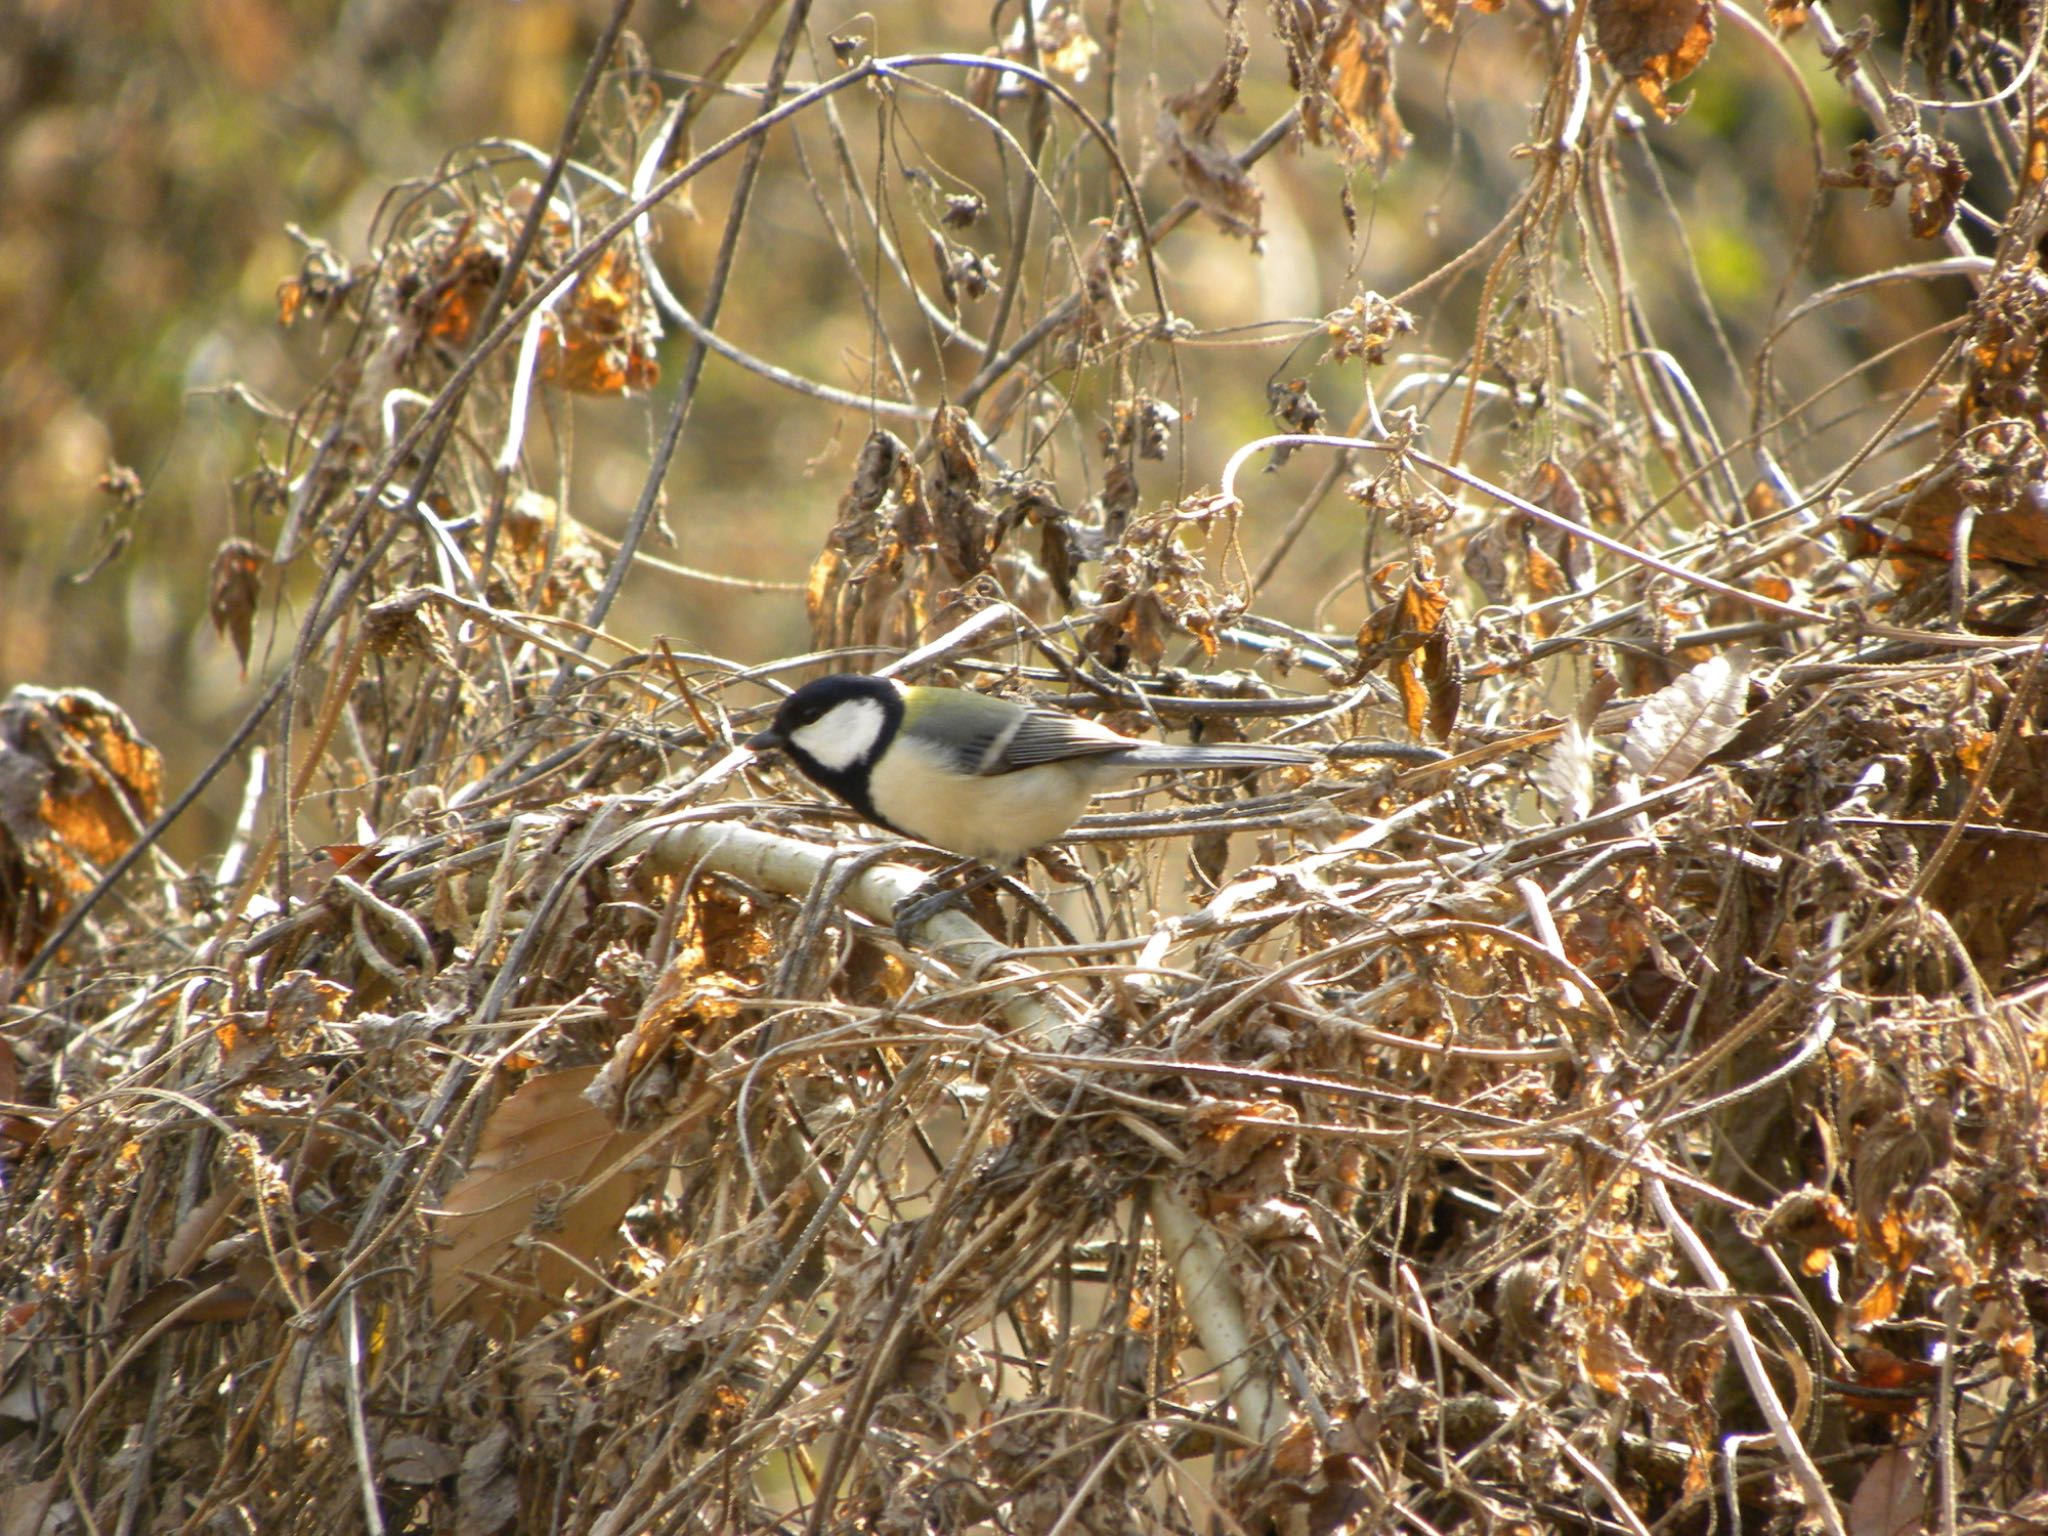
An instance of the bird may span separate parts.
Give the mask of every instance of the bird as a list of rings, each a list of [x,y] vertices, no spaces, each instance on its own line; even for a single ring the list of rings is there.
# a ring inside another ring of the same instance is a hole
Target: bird
[[[1320,762],[1317,752],[1276,744],[1243,743],[1177,746],[1141,741],[1062,711],[961,689],[906,685],[887,677],[838,673],[806,683],[782,700],[769,727],[744,741],[757,754],[779,749],[812,781],[872,823],[965,859],[1008,868],[1065,833],[1095,794],[1151,774],[1215,769],[1297,767]]]

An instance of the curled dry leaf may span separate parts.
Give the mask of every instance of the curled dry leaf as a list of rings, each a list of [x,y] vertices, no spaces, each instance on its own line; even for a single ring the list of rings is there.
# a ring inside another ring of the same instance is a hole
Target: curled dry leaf
[[[1291,1191],[1299,1152],[1298,1114],[1290,1105],[1269,1102],[1220,1100],[1203,1103],[1188,1113],[1188,1175],[1207,1214],[1214,1215],[1275,1198]]]
[[[1395,69],[1389,35],[1380,20],[1348,6],[1323,43],[1318,56],[1320,91],[1303,91],[1302,125],[1311,143],[1331,142],[1347,164],[1367,163],[1377,175],[1407,150],[1410,139],[1395,104]]]
[[[1702,64],[1714,41],[1716,22],[1712,0],[1595,0],[1591,12],[1596,42],[1618,75],[1634,82],[1646,103],[1667,121],[1683,109],[1668,102],[1667,89]]]
[[[1248,48],[1241,19],[1233,6],[1225,56],[1206,85],[1165,99],[1156,132],[1166,160],[1180,179],[1186,192],[1227,232],[1258,242],[1263,233],[1260,221],[1264,196],[1247,171],[1217,139],[1217,128],[1223,114],[1235,106]]]
[[[1367,669],[1384,664],[1402,699],[1405,719],[1411,734],[1421,737],[1426,729],[1439,740],[1447,739],[1455,724],[1462,697],[1462,661],[1449,620],[1449,596],[1445,582],[1435,574],[1434,558],[1425,545],[1411,564],[1392,562],[1374,573],[1370,585],[1383,600],[1359,632],[1356,642],[1361,664]]]
[[[639,267],[636,244],[621,241],[605,249],[558,298],[544,323],[540,376],[578,393],[614,394],[651,387],[660,378],[656,348],[662,329]],[[477,324],[498,285],[526,214],[508,199],[477,212],[431,225],[380,266],[376,306],[387,306],[402,328],[453,352],[474,340]],[[523,301],[578,245],[579,232],[568,218],[552,217],[543,222],[536,259],[523,269],[506,297],[511,304]],[[289,324],[306,295],[303,290],[281,293],[281,314]]]
[[[1801,1273],[1816,1275],[1826,1271],[1835,1250],[1854,1241],[1857,1230],[1853,1214],[1837,1194],[1807,1185],[1782,1196],[1763,1221],[1758,1235],[1767,1242],[1788,1244],[1796,1250]]]
[[[529,488],[517,494],[505,508],[502,525],[504,537],[499,549],[499,563],[518,584],[518,601],[538,612],[550,614],[569,612],[601,587],[606,558],[583,524],[563,511],[556,499]]]
[[[5,914],[0,957],[23,960],[38,948],[78,894],[91,887],[101,869],[130,849],[142,827],[161,810],[163,759],[114,703],[86,689],[53,690],[24,685],[13,690],[0,707],[0,914]]]
[[[1167,402],[1148,395],[1141,395],[1116,401],[1112,407],[1112,425],[1104,434],[1105,451],[1108,456],[1157,462],[1165,458],[1171,446],[1173,433],[1180,421],[1179,412]]]
[[[552,316],[542,353],[541,376],[580,394],[616,394],[653,387],[659,380],[660,370],[656,347],[662,333],[657,313],[645,293],[634,244],[621,241],[607,248],[573,285]]]
[[[1347,306],[1324,316],[1323,326],[1330,343],[1330,359],[1338,361],[1359,358],[1369,366],[1386,362],[1386,350],[1396,337],[1413,333],[1417,325],[1411,313],[1373,291],[1353,296]]]
[[[1932,239],[1953,224],[1969,173],[1960,148],[1951,141],[1918,132],[1888,135],[1879,141],[1860,141],[1850,147],[1848,169],[1824,171],[1823,186],[1866,189],[1870,208],[1890,207],[1901,185],[1909,189],[1909,225],[1915,238]]]
[[[233,538],[224,541],[216,552],[209,580],[209,612],[217,634],[230,638],[246,675],[253,634],[253,622],[260,593],[260,577],[269,557],[261,547],[245,539]]]
[[[457,1536],[489,1536],[511,1525],[521,1506],[517,1459],[512,1454],[517,1441],[510,1424],[500,1418],[464,1450],[456,1482]]]
[[[915,462],[902,440],[883,430],[872,434],[863,449],[826,546],[810,570],[806,592],[814,639],[820,648],[853,645],[917,645],[941,607],[986,573],[996,553],[1001,518],[987,496],[991,479],[968,414],[948,405],[934,412],[928,458]]]
[[[986,573],[994,556],[999,517],[986,496],[992,473],[983,456],[968,414],[949,404],[933,413],[929,458],[910,482],[907,498],[916,517],[918,549],[933,549],[938,558],[930,580],[943,584],[947,595]],[[935,586],[933,599],[942,596]]]
[[[1560,578],[1557,591],[1538,594],[1548,596],[1583,590],[1591,573],[1586,543],[1561,528],[1520,515],[1520,528],[1531,549],[1531,564],[1539,550],[1553,562]],[[1564,520],[1584,526],[1588,522],[1586,497],[1571,472],[1553,458],[1546,458],[1537,465],[1525,492],[1526,499]]]
[[[422,1486],[436,1483],[459,1473],[462,1459],[450,1448],[438,1441],[417,1434],[399,1433],[386,1438],[377,1465],[382,1476],[396,1482]]]
[[[1057,3],[1044,6],[1035,21],[1038,45],[1045,68],[1078,84],[1087,80],[1101,47],[1089,31],[1083,8],[1080,4]],[[1023,27],[1020,19],[1015,35],[1021,48]]]
[[[1104,560],[1098,602],[1082,646],[1115,670],[1124,670],[1133,662],[1148,668],[1158,664],[1175,632],[1193,637],[1210,657],[1218,652],[1217,629],[1235,620],[1245,605],[1237,595],[1215,589],[1205,577],[1203,562],[1180,541],[1184,529],[1207,526],[1218,513],[1227,513],[1221,504],[1197,500],[1136,519]]]
[[[1621,1323],[1619,1315],[1602,1312],[1596,1325],[1588,1328],[1581,1342],[1580,1364],[1588,1380],[1602,1392],[1613,1395],[1626,1393],[1665,1421],[1681,1421],[1686,1415],[1687,1404],[1674,1390],[1667,1376],[1653,1368]]]
[[[916,587],[905,588],[905,565],[913,557],[904,533],[901,498],[911,473],[908,446],[893,433],[878,428],[865,442],[824,547],[811,566],[806,585],[806,604],[814,640],[824,647],[891,641],[913,644],[924,623],[923,603]]]
[[[947,306],[957,314],[963,300],[977,300],[985,296],[1000,279],[1000,268],[991,258],[967,245],[947,238],[937,230],[928,230],[928,241]]]
[[[363,638],[377,654],[394,659],[430,658],[448,668],[454,667],[454,658],[446,623],[438,607],[442,594],[433,588],[415,587],[372,604],[363,617]]]
[[[1272,380],[1267,385],[1268,406],[1276,421],[1288,432],[1311,434],[1321,431],[1325,420],[1324,409],[1310,392],[1307,378],[1296,378],[1288,381]],[[1270,456],[1266,472],[1274,473],[1283,468],[1295,451],[1295,444],[1282,443],[1275,446]]]
[[[1851,1379],[1839,1387],[1839,1399],[1850,1411],[1874,1417],[1903,1418],[1917,1414],[1937,1391],[1942,1372],[1938,1363],[1905,1358],[1880,1345],[1866,1344],[1849,1349],[1848,1356],[1852,1372]]]

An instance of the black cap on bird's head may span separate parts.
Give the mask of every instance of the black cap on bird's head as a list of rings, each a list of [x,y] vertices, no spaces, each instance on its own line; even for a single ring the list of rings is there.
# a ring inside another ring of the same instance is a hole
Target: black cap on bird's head
[[[905,710],[902,686],[888,679],[856,674],[836,674],[807,683],[782,701],[769,727],[743,743],[754,751],[783,750],[806,777],[842,799],[867,819],[886,826],[890,824],[875,808],[868,780],[868,769],[900,727]]]
[[[757,752],[789,748],[793,737],[805,728],[817,723],[841,705],[869,701],[879,706],[884,720],[897,718],[902,710],[901,688],[887,679],[859,674],[835,674],[807,683],[783,699],[768,727],[743,741],[742,745]]]

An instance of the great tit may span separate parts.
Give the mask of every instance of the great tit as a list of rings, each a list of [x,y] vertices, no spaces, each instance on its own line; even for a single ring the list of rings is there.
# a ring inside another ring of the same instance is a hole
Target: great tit
[[[809,682],[782,701],[770,726],[744,743],[756,751],[783,749],[804,774],[871,822],[946,851],[992,864],[1011,865],[1066,832],[1094,794],[1154,772],[1295,766],[1318,762],[1316,753],[1279,745],[1172,746],[1139,741],[1070,714],[958,689],[904,685],[881,677],[842,673]]]

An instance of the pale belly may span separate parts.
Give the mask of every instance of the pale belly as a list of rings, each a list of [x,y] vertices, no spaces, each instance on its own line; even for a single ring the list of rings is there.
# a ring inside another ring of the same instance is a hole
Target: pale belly
[[[1084,810],[1096,786],[1093,776],[1068,767],[1051,765],[974,780],[972,796],[959,795],[956,781],[949,781],[922,763],[911,762],[883,782],[872,782],[869,789],[877,811],[896,827],[922,841],[963,856],[997,863],[1056,840]]]

